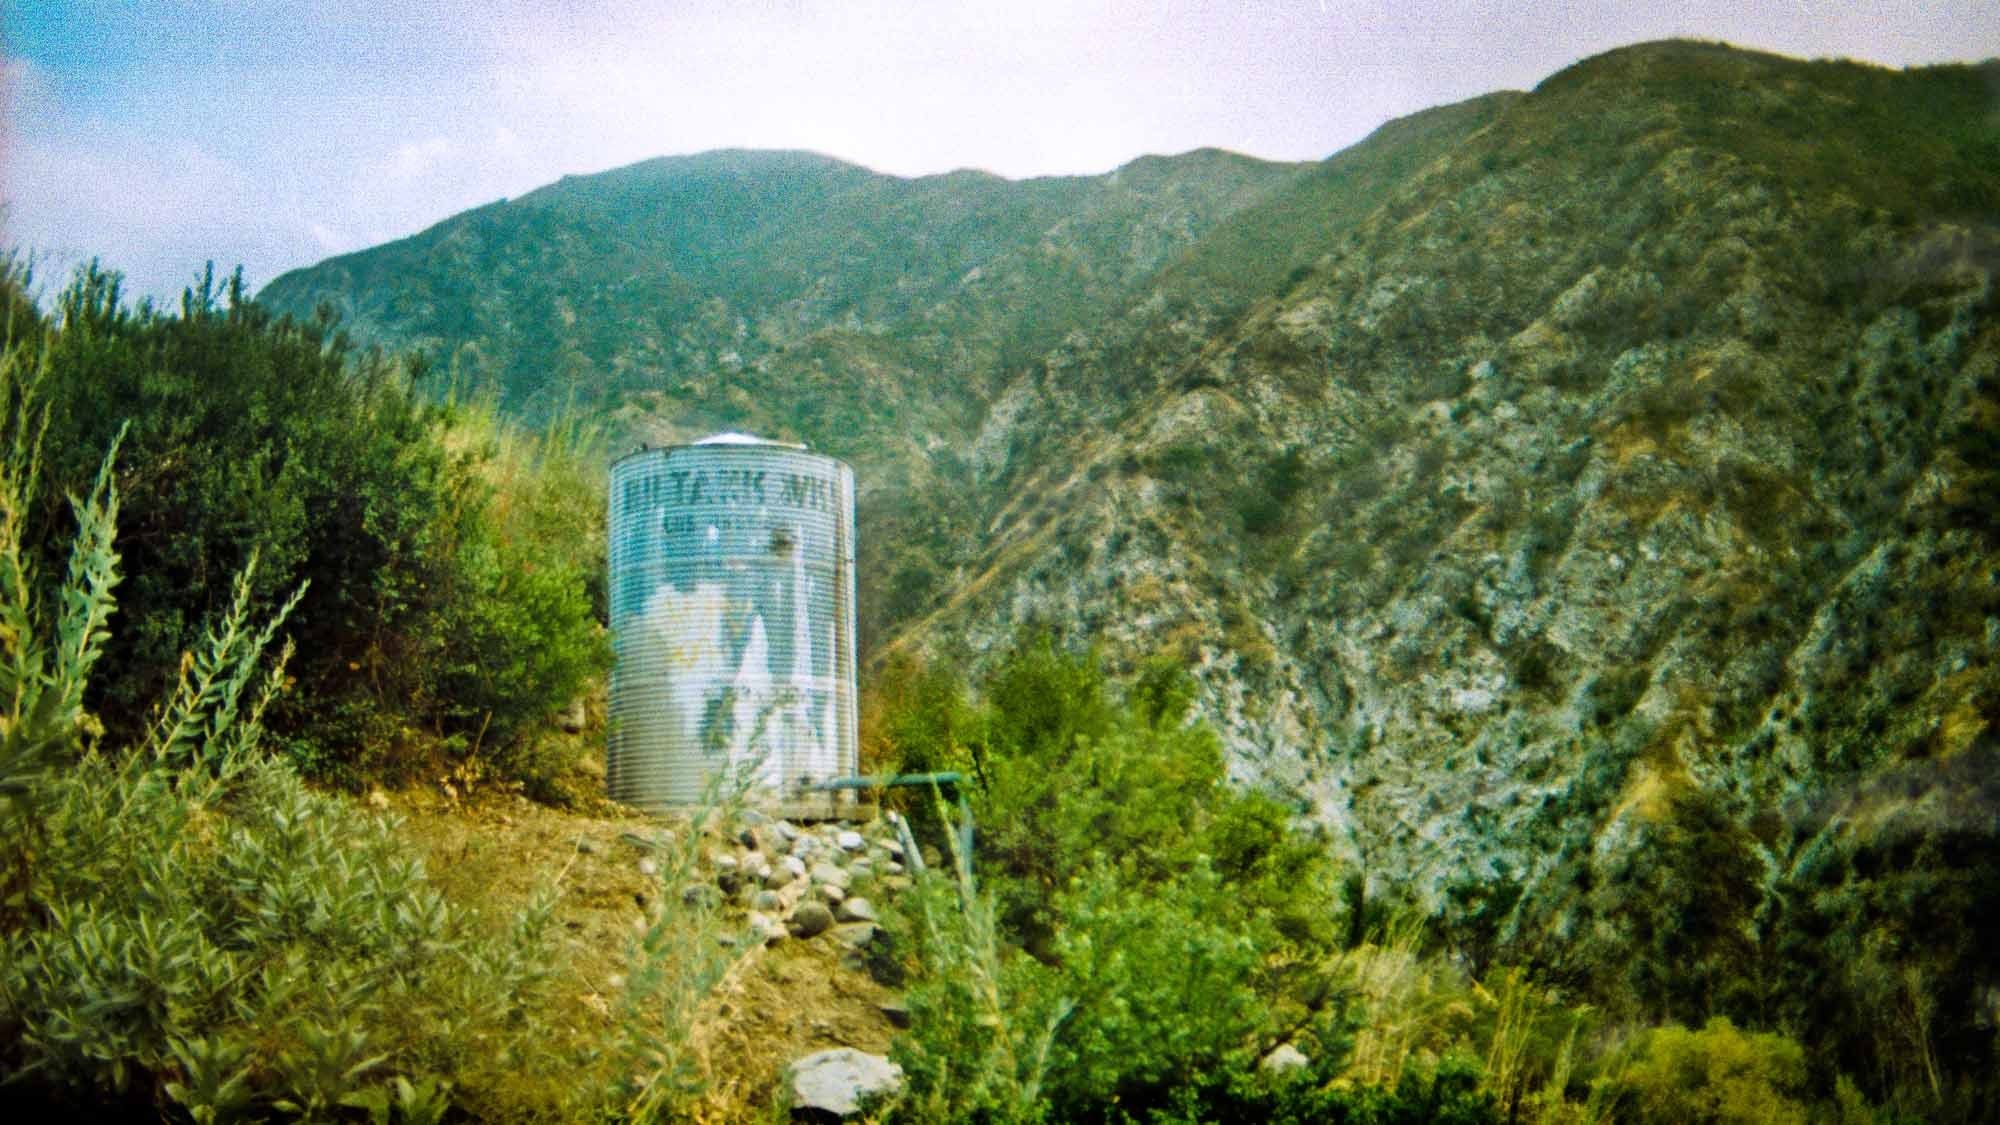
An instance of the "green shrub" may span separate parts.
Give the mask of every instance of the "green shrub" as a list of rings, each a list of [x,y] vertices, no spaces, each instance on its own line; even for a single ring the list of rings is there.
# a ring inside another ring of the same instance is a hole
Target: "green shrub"
[[[113,547],[119,497],[109,478],[114,453],[106,454],[86,499],[70,498],[77,523],[64,583],[56,589],[54,614],[39,595],[31,556],[21,548],[27,500],[37,476],[46,417],[34,406],[33,391],[41,370],[31,364],[25,347],[11,346],[0,352],[0,559],[0,751],[0,828],[4,828],[5,861],[0,929],[11,929],[16,916],[27,910],[36,854],[48,831],[39,801],[52,773],[102,733],[96,719],[83,708],[89,675],[103,654],[106,625],[116,607],[111,593],[120,580],[119,557]]]
[[[1188,721],[1194,690],[1186,672],[1168,664],[1149,664],[1124,700],[1116,700],[1094,654],[1065,653],[1047,636],[1024,638],[996,668],[985,685],[984,734],[972,750],[984,783],[972,803],[980,827],[979,864],[995,890],[1011,935],[1040,954],[1062,919],[1055,899],[1103,857],[1111,857],[1133,886],[1167,882],[1207,862],[1231,887],[1240,915],[1265,914],[1291,939],[1324,942],[1331,927],[1332,870],[1319,844],[1292,831],[1287,810],[1263,794],[1236,790],[1227,783],[1220,740],[1208,726]]]
[[[1721,796],[1693,788],[1671,794],[1661,821],[1644,825],[1644,846],[1633,849],[1604,870],[1590,897],[1602,977],[1597,984],[1607,1001],[1630,1005],[1651,1019],[1671,1018],[1691,1021],[1741,1004],[1745,968],[1752,960],[1755,915],[1764,893],[1754,837],[1730,816]]]
[[[1072,1012],[1070,1002],[1040,986],[1046,977],[1038,963],[1004,941],[993,896],[976,891],[966,857],[954,851],[956,878],[932,876],[921,879],[890,920],[914,955],[921,969],[908,994],[913,1030],[892,1044],[892,1057],[905,1071],[908,1087],[893,1110],[897,1120],[1013,1123],[1043,1121],[1049,1113],[1043,1095],[1052,1041]]]
[[[1803,1047],[1782,1035],[1740,1031],[1726,1018],[1716,1017],[1697,1032],[1672,1024],[1644,1033],[1630,1061],[1602,1081],[1611,1108],[1619,1120],[1697,1125],[1775,1125],[1812,1120],[1811,1105],[1805,1100],[1807,1073]]]
[[[13,1064],[47,1094],[78,1105],[139,1097],[155,1079],[187,1113],[232,1116],[259,1106],[316,1117],[397,1076],[466,1079],[491,1063],[476,1040],[500,1035],[534,1001],[548,962],[541,936],[547,913],[533,911],[499,934],[487,933],[444,903],[381,825],[333,799],[312,795],[279,763],[253,765],[219,801],[190,800],[189,777],[92,756],[66,773],[47,796],[48,839],[29,898],[42,924],[6,938],[5,1018],[19,1033]]]
[[[911,1079],[911,1119],[1108,1121],[1162,1107],[1202,1075],[1253,1071],[1258,1057],[1284,1036],[1319,1037],[1329,1055],[1341,1051],[1340,1009],[1318,968],[1335,934],[1333,872],[1317,843],[1295,834],[1281,805],[1226,785],[1220,743],[1212,731],[1187,721],[1194,688],[1182,669],[1149,662],[1119,700],[1093,656],[1065,652],[1044,635],[1021,641],[989,676],[982,705],[971,709],[954,683],[887,692],[896,704],[883,727],[904,732],[900,744],[963,754],[985,782],[973,795],[982,890],[973,891],[966,871],[954,890],[921,886],[903,921],[919,964],[910,996],[915,1028],[897,1048]]]
[[[1174,1091],[1169,1106],[1153,1111],[1145,1120],[1164,1125],[1255,1121],[1283,1125],[1484,1125],[1504,1120],[1490,1097],[1480,1089],[1480,1070],[1468,1060],[1453,1057],[1432,1068],[1409,1068],[1393,1086],[1347,1086],[1336,1084],[1322,1067],[1288,1078],[1237,1071],[1204,1076]]]
[[[87,487],[100,449],[129,426],[118,473],[129,580],[121,594],[125,621],[110,642],[90,701],[115,739],[132,740],[146,724],[146,706],[171,688],[186,653],[230,598],[230,579],[257,556],[250,608],[268,616],[294,589],[307,588],[289,623],[300,654],[292,670],[300,685],[269,716],[276,737],[310,771],[336,777],[407,772],[421,763],[426,743],[503,748],[569,700],[609,659],[590,613],[602,548],[601,517],[564,515],[603,507],[576,484],[582,457],[551,442],[547,458],[505,444],[496,418],[465,407],[427,404],[416,390],[423,369],[355,352],[327,321],[304,324],[274,318],[245,296],[239,275],[218,290],[208,280],[186,294],[176,315],[123,303],[117,275],[90,266],[80,272],[37,337],[48,418],[41,478],[25,498],[24,545],[50,575],[66,547],[61,498]],[[492,480],[502,461],[528,466],[509,480]],[[561,470],[537,475],[541,460]]]
[[[1245,532],[1254,537],[1269,537],[1284,531],[1292,523],[1290,516],[1301,492],[1308,484],[1307,467],[1303,449],[1293,445],[1277,455],[1246,481],[1246,486],[1238,496],[1237,505]]]
[[[1164,886],[1136,889],[1115,869],[1097,867],[1079,878],[1059,905],[1066,921],[1046,962],[1007,944],[992,894],[974,891],[970,873],[926,877],[902,909],[902,921],[922,969],[910,992],[914,1031],[896,1041],[895,1056],[910,1078],[910,1093],[899,1109],[909,1120],[1117,1121],[1175,1104],[1181,1092],[1216,1074],[1253,1074],[1258,1057],[1283,1031],[1312,1046],[1325,1059],[1339,1059],[1344,1051],[1343,1010],[1336,1003],[1312,1012],[1273,995],[1272,936],[1232,922],[1226,885],[1205,868]]]
[[[984,717],[971,701],[962,678],[950,665],[922,663],[909,656],[898,656],[877,676],[863,705],[862,753],[865,770],[890,773],[919,774],[973,769],[973,750],[984,740]],[[906,816],[917,841],[940,849],[947,845],[948,829],[931,794],[913,787],[887,791],[882,799]]]
[[[1135,1110],[1163,1103],[1167,1093],[1210,1073],[1253,1070],[1261,1051],[1274,1036],[1282,1004],[1266,974],[1266,959],[1279,943],[1273,933],[1242,922],[1230,899],[1230,888],[1204,862],[1161,884],[1135,885],[1128,872],[1100,866],[1079,877],[1055,903],[1064,924],[1056,934],[1050,963],[1040,969],[1040,992],[1067,998],[1072,1013],[1054,1038],[1049,1063],[1049,1096],[1059,1119],[1073,1121],[1110,1118],[1110,1105]]]

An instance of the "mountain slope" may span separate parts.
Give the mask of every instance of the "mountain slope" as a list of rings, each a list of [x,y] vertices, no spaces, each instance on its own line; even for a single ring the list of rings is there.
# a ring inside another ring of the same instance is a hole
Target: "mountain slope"
[[[1557,75],[1411,175],[1304,276],[1178,353],[1097,429],[1021,411],[992,443],[1035,453],[995,469],[1008,497],[962,583],[894,644],[977,661],[1031,620],[1081,630],[1128,658],[1168,650],[1197,665],[1206,713],[1225,727],[1238,776],[1289,792],[1358,862],[1405,878],[1481,940],[1530,942],[1610,925],[1600,898],[1637,858],[1697,837],[1730,840],[1775,877],[1805,877],[1865,808],[1864,847],[1943,829],[1931,810],[1974,762],[1991,762],[2000,701],[2000,585],[1993,503],[2000,420],[2000,328],[1993,316],[2000,251],[2000,65],[1896,73],[1673,42],[1611,53]],[[1083,345],[1059,350],[1017,393],[1031,396],[1095,362]],[[1689,822],[1712,816],[1727,830],[1690,834]]]
[[[963,352],[988,363],[1003,351],[1031,355],[1099,314],[1220,218],[1293,176],[1298,169],[1213,151],[1142,159],[1106,176],[1010,181],[971,171],[904,181],[808,153],[730,151],[654,160],[592,176],[577,177],[448,220],[415,236],[278,277],[259,296],[267,305],[304,315],[326,301],[368,339],[424,349],[468,379],[496,383],[516,409],[531,411],[559,392],[602,403],[625,391],[662,392],[696,412],[715,408],[683,385],[726,372],[749,389],[783,396],[783,388],[758,386],[757,363],[826,330],[889,338],[933,362]],[[966,373],[985,375],[989,367],[959,363]]]
[[[1105,176],[1010,181],[971,171],[904,181],[807,153],[721,152],[656,160],[551,186],[455,217],[412,237],[277,278],[258,300],[303,317],[328,304],[363,339],[425,352],[457,385],[494,388],[517,415],[571,407],[608,411],[631,439],[670,443],[725,428],[806,440],[855,464],[861,484],[863,638],[869,644],[903,608],[927,597],[936,559],[967,518],[952,467],[933,456],[968,443],[998,381],[1065,336],[1121,308],[1140,284],[1224,218],[1298,176],[1299,169],[1210,150],[1143,158]]]

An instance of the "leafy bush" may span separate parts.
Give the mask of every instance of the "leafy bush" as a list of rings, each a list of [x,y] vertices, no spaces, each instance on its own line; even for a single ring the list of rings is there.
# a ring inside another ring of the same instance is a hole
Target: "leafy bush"
[[[1698,1125],[1803,1123],[1812,1119],[1811,1106],[1804,1098],[1807,1075],[1803,1047],[1779,1034],[1741,1032],[1726,1018],[1716,1017],[1696,1032],[1677,1025],[1666,1025],[1643,1034],[1632,1059],[1604,1081],[1610,1105],[1620,1120]]]
[[[426,404],[414,388],[423,370],[355,351],[327,320],[304,324],[274,318],[244,296],[240,275],[218,289],[208,280],[186,294],[176,315],[124,304],[117,275],[90,266],[80,272],[40,331],[39,380],[49,406],[41,479],[25,501],[24,540],[46,575],[66,548],[61,497],[84,488],[112,434],[129,425],[118,475],[130,579],[121,597],[125,623],[111,640],[91,701],[115,737],[130,740],[144,726],[146,705],[171,687],[184,654],[228,599],[229,578],[257,556],[250,608],[267,615],[301,584],[307,591],[291,619],[299,685],[270,716],[274,732],[302,764],[322,775],[392,774],[413,768],[427,739],[465,748],[504,746],[570,699],[609,659],[589,610],[602,531],[551,518],[556,509],[587,506],[568,477],[519,474],[503,495],[490,478],[502,445],[498,420],[461,407]]]
[[[897,704],[882,726],[902,733],[896,744],[963,760],[924,758],[923,765],[962,764],[976,769],[984,784],[973,796],[983,890],[973,891],[966,871],[954,892],[932,887],[917,896],[906,923],[922,967],[911,994],[915,1031],[898,1047],[913,1085],[909,1106],[921,1118],[1108,1120],[1158,1107],[1204,1074],[1252,1071],[1258,1057],[1285,1036],[1321,1036],[1327,1053],[1341,1049],[1340,1011],[1315,969],[1331,943],[1332,871],[1316,844],[1293,833],[1284,810],[1268,799],[1228,788],[1216,735],[1186,721],[1193,686],[1179,668],[1155,662],[1117,700],[1093,656],[1064,653],[1048,637],[1030,637],[1009,654],[989,677],[982,706],[971,706],[953,681],[937,679],[883,694]]]
[[[1052,961],[1038,968],[1039,992],[1065,997],[1073,1012],[1053,1040],[1049,1066],[1051,1100],[1061,1120],[1115,1119],[1107,1109],[1114,1104],[1135,1110],[1164,1103],[1169,1093],[1209,1073],[1253,1070],[1260,1054],[1280,1032],[1280,1020],[1305,1022],[1313,1016],[1280,994],[1266,963],[1280,943],[1273,932],[1243,923],[1232,906],[1230,889],[1205,862],[1162,884],[1141,886],[1115,867],[1097,867],[1076,880],[1055,904],[1065,923],[1055,936]]]
[[[983,738],[984,717],[968,697],[963,680],[949,666],[924,664],[910,656],[899,656],[874,680],[862,707],[861,751],[865,770],[912,774],[943,772],[968,768],[975,745]],[[936,848],[947,847],[948,827],[931,795],[912,787],[885,792],[883,800],[902,811],[918,841]]]
[[[1072,1011],[1068,1001],[1037,988],[1038,963],[1004,941],[992,895],[977,892],[965,856],[955,852],[957,879],[926,877],[902,901],[892,923],[902,929],[921,967],[921,976],[908,993],[913,1033],[897,1038],[891,1055],[905,1071],[908,1090],[894,1110],[909,1121],[1034,1122],[1048,1117],[1043,1092],[1052,1041]]]
[[[1598,950],[1607,998],[1621,999],[1652,1018],[1698,1019],[1708,1013],[1727,1010],[1742,985],[1742,970],[1753,954],[1753,916],[1763,894],[1754,841],[1712,792],[1691,788],[1670,793],[1660,822],[1645,825],[1645,844],[1617,860],[1592,890],[1599,940],[1619,948]]]
[[[198,1118],[241,1115],[259,1106],[317,1117],[402,1077],[435,1092],[502,1062],[479,1049],[479,1038],[493,1038],[507,1055],[529,1047],[508,1030],[534,1001],[548,961],[541,935],[547,912],[531,912],[497,935],[486,933],[425,886],[420,867],[399,852],[383,825],[331,799],[310,794],[282,765],[249,766],[240,783],[211,801],[191,800],[186,791],[196,778],[90,756],[46,795],[48,838],[29,897],[41,923],[6,940],[5,1018],[20,1034],[13,1063],[48,1093],[78,1105],[145,1097],[149,1081],[164,1079],[166,1096]]]
[[[1236,501],[1245,532],[1254,537],[1269,537],[1284,531],[1291,523],[1292,509],[1299,495],[1309,482],[1304,452],[1300,447],[1291,446],[1266,463],[1247,483]]]
[[[997,666],[987,681],[979,733],[967,740],[983,784],[972,803],[981,831],[978,860],[992,882],[1011,933],[1039,953],[1062,918],[1056,899],[1090,868],[1111,864],[1135,888],[1184,876],[1204,863],[1232,887],[1231,899],[1245,916],[1263,914],[1290,939],[1321,943],[1331,931],[1332,870],[1319,844],[1292,831],[1288,812],[1265,795],[1235,790],[1227,784],[1220,740],[1210,728],[1188,721],[1194,693],[1187,673],[1167,660],[1146,665],[1123,701],[1116,699],[1095,655],[1064,652],[1047,635],[1027,637]]]
[[[1257,984],[1260,943],[1200,915],[1213,901],[1198,887],[1193,910],[1170,895],[1138,896],[1097,872],[1068,904],[1073,923],[1061,932],[1063,958],[1049,965],[1004,944],[991,895],[974,893],[968,871],[957,881],[926,879],[908,905],[925,974],[910,994],[914,1030],[892,1048],[910,1081],[907,1095],[889,1111],[895,1120],[1018,1122],[1185,1122],[1248,1121],[1364,1123],[1489,1122],[1501,1120],[1476,1064],[1461,1056],[1403,1067],[1386,1082],[1354,1084],[1347,1067],[1355,1016],[1337,999],[1314,1011],[1271,1012]],[[1255,1063],[1280,1029],[1313,1053],[1310,1068],[1295,1074],[1263,1073]]]
[[[1168,1107],[1150,1113],[1148,1120],[1163,1125],[1194,1125],[1212,1122],[1268,1122],[1277,1125],[1481,1125],[1503,1121],[1490,1096],[1480,1089],[1480,1069],[1471,1061],[1456,1057],[1431,1068],[1410,1068],[1393,1085],[1360,1087],[1338,1084],[1321,1068],[1288,1078],[1235,1072],[1204,1076],[1175,1091]]]

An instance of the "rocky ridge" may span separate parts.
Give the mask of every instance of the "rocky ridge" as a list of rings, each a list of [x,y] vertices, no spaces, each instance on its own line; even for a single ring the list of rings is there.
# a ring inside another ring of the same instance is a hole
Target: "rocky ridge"
[[[1665,832],[1690,802],[1717,806],[1780,871],[1807,852],[1833,809],[1864,798],[1876,778],[1982,747],[1999,709],[2000,584],[1989,498],[2000,340],[1992,315],[2000,245],[2000,68],[1897,73],[1675,43],[1617,51],[1554,76],[1404,179],[1310,266],[1226,324],[1203,324],[1134,366],[1125,342],[1161,337],[1146,305],[1089,339],[1073,338],[1007,387],[974,447],[1017,451],[987,467],[1000,494],[978,563],[896,646],[977,661],[1035,621],[1077,631],[1127,659],[1168,650],[1197,668],[1205,715],[1225,731],[1238,778],[1286,793],[1355,861],[1405,880],[1434,908],[1563,900]],[[1110,381],[1130,392],[1092,402],[1070,391]],[[1887,146],[1847,168],[1828,157]]]

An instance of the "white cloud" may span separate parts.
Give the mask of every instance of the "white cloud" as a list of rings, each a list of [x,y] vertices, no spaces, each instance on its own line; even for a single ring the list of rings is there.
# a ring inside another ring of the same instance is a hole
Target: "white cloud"
[[[8,112],[0,114],[0,129],[4,129],[16,114],[24,117],[47,112],[52,99],[46,78],[30,60],[19,57],[0,55],[0,105],[7,106]]]
[[[338,232],[322,223],[316,222],[309,224],[309,232],[320,248],[329,253],[336,253],[346,250],[349,246],[347,239]]]
[[[387,163],[386,172],[391,179],[411,180],[427,174],[456,153],[457,145],[443,136],[433,136],[417,142],[405,142],[397,147]]]

